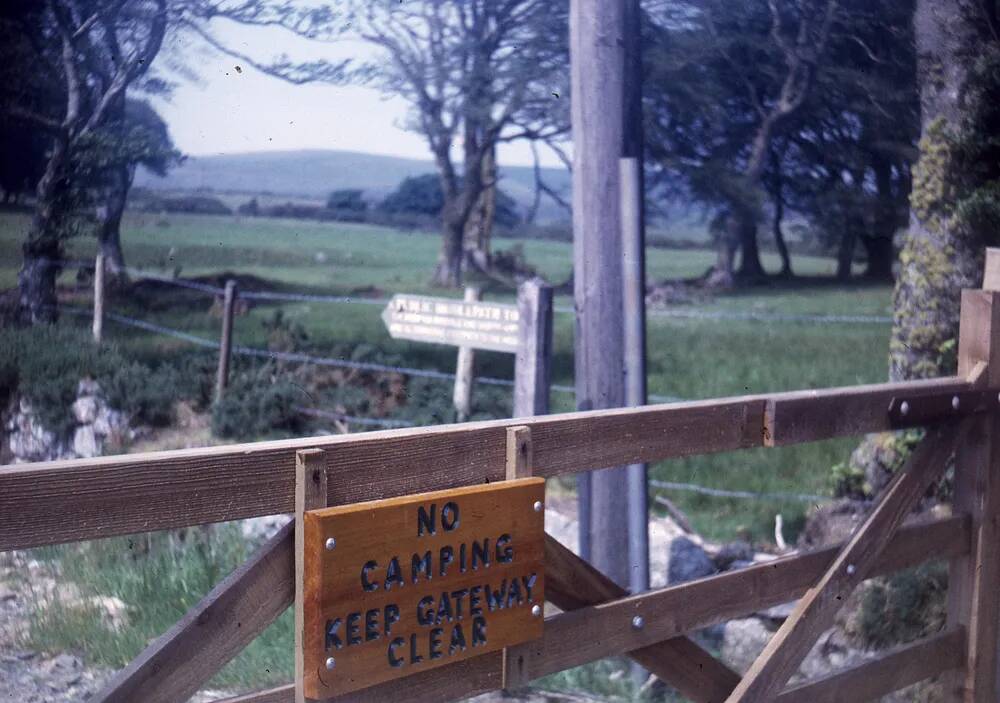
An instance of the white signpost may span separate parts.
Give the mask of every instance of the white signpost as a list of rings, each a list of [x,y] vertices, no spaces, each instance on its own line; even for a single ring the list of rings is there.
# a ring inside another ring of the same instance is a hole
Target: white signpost
[[[395,294],[382,313],[382,318],[392,338],[456,346],[464,350],[479,349],[516,354],[514,417],[548,413],[549,369],[552,346],[552,289],[536,278],[521,284],[518,289],[517,305],[477,301],[471,294],[464,300],[405,294]],[[466,389],[471,386],[472,363],[459,363],[455,386]],[[461,403],[456,392],[456,409],[461,420],[468,412],[467,401]]]

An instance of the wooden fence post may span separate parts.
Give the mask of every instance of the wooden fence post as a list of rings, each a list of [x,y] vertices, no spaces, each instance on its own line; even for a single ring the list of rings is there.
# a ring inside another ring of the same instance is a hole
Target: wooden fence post
[[[220,401],[228,384],[230,362],[232,347],[232,334],[235,302],[237,294],[237,285],[235,280],[228,280],[225,287],[220,345],[215,400]]]
[[[548,414],[549,407],[553,323],[553,289],[537,278],[523,282],[518,288],[519,340],[515,361],[515,383],[513,413],[514,418]]]
[[[306,559],[312,556],[304,553],[305,536],[304,523],[304,513],[309,510],[319,509],[327,506],[327,478],[325,452],[320,449],[299,450],[296,455],[295,522],[294,538],[295,544],[295,674],[295,703],[305,703],[303,646],[306,638],[305,627],[304,575]]]
[[[470,415],[474,360],[475,352],[472,346],[459,346],[456,367],[456,375],[453,394],[453,402],[456,412],[456,421],[461,422],[466,421]],[[464,302],[478,302],[481,298],[481,291],[479,287],[470,286],[465,288]]]
[[[95,343],[100,344],[102,340],[103,332],[104,302],[105,291],[104,280],[105,273],[104,256],[102,252],[98,252],[95,259],[94,282],[94,294],[93,323],[92,330]]]
[[[968,640],[964,671],[947,681],[952,699],[972,703],[995,703],[998,699],[998,639],[1000,632],[1000,483],[1000,416],[993,413],[971,419],[973,430],[970,440],[958,447],[956,452],[953,509],[955,513],[967,513],[972,520],[972,543],[969,555],[953,559],[950,565],[948,603],[948,627],[962,626],[967,630]],[[1000,383],[1000,268],[1000,250],[988,250],[984,290],[963,290],[959,344],[959,374],[984,386],[997,387]]]

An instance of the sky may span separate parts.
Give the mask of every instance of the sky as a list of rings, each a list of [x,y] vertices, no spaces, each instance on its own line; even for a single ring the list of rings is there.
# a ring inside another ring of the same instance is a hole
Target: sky
[[[421,136],[402,127],[407,113],[407,101],[359,86],[342,87],[320,84],[294,85],[269,76],[228,55],[214,50],[201,42],[186,42],[170,50],[167,61],[179,61],[186,70],[168,76],[177,84],[169,101],[156,100],[156,107],[168,125],[175,144],[184,153],[191,156],[274,150],[338,149],[429,160],[431,156]],[[284,52],[296,59],[329,56],[365,55],[372,50],[358,43],[319,46],[283,32],[219,25],[214,30],[218,39],[263,63]],[[498,157],[502,165],[531,165],[532,159],[528,143],[501,145]],[[543,166],[561,166],[555,155],[542,153]]]

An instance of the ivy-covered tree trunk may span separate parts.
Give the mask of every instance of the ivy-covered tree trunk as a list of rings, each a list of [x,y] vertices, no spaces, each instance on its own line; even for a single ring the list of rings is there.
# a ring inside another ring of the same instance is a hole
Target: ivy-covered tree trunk
[[[60,231],[65,215],[66,174],[69,164],[69,139],[67,134],[60,134],[53,141],[44,173],[37,186],[35,210],[22,248],[23,263],[18,275],[19,306],[21,321],[28,324],[51,322],[56,319],[56,282],[62,257],[62,237]]]
[[[125,261],[121,243],[121,223],[126,206],[128,193],[132,180],[132,168],[128,166],[121,166],[108,175],[109,182],[105,192],[105,199],[98,216],[98,244],[104,259],[107,277],[106,284],[113,288],[121,287],[127,280],[125,269]]]
[[[894,320],[890,343],[889,376],[892,381],[929,378],[955,373],[961,290],[980,286],[985,247],[996,242],[1000,231],[1000,85],[1000,32],[995,3],[978,0],[918,0],[915,20],[922,115],[921,122],[920,159],[914,170],[909,228],[900,257],[900,266],[894,294]],[[878,492],[886,471],[891,471],[900,451],[882,451],[891,443],[883,436],[869,438],[852,456],[852,470],[866,475],[868,492]]]

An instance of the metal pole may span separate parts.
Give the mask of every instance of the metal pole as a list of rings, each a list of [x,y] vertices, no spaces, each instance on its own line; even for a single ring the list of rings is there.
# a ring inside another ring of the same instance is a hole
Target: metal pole
[[[643,245],[641,179],[639,159],[625,157],[621,162],[622,206],[625,357],[625,386],[626,406],[640,406],[645,404],[647,394],[645,360],[646,355],[644,254]],[[630,577],[629,583],[631,592],[638,593],[648,590],[650,581],[649,566],[648,510],[647,468],[645,464],[628,465],[627,475]]]

